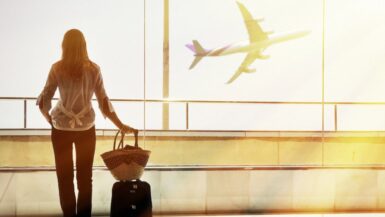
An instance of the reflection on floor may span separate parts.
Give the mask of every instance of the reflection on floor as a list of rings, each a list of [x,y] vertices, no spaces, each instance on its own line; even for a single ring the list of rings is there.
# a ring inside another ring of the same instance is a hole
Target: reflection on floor
[[[151,185],[153,208],[155,214],[169,214],[194,213],[198,214],[225,213],[331,213],[339,212],[344,213],[383,212],[385,205],[385,187],[381,184],[385,182],[385,170],[361,169],[316,169],[278,170],[200,170],[185,170],[181,171],[165,170],[151,170],[144,173],[142,180],[148,181]],[[0,172],[0,216],[58,216],[60,212],[56,177],[54,171],[45,171],[43,172]],[[109,212],[111,200],[111,188],[115,181],[107,170],[95,170],[93,180],[93,216],[106,216]],[[287,215],[310,217],[330,216],[348,217],[381,216],[385,217],[385,214],[353,214],[345,215],[314,214],[310,215]],[[282,215],[270,215],[269,217],[282,217]]]

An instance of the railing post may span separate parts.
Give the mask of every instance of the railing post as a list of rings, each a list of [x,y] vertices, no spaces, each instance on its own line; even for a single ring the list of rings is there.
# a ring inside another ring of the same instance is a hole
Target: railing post
[[[186,130],[189,130],[189,104],[190,103],[186,102],[186,112],[185,110],[186,114]]]
[[[335,131],[338,131],[338,115],[337,104],[335,104],[334,107],[334,123]]]
[[[28,100],[24,99],[24,121],[23,126],[25,130],[27,127],[27,101]]]

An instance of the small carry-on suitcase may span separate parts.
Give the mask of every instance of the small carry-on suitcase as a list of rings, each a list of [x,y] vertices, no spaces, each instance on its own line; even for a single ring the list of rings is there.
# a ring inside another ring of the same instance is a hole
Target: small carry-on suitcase
[[[131,181],[121,181],[114,183],[112,190],[111,211],[110,217],[152,217],[152,209],[151,190],[150,186],[147,182],[138,180]]]

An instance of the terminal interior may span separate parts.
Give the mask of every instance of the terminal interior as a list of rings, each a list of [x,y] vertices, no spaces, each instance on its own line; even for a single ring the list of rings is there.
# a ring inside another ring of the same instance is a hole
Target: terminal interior
[[[154,216],[198,217],[205,216],[228,217],[256,216],[277,217],[385,217],[385,42],[385,0],[239,0],[254,18],[245,23],[236,0],[119,0],[109,1],[99,0],[69,1],[49,0],[0,0],[0,216],[61,216],[50,126],[40,113],[36,100],[46,81],[51,65],[61,58],[61,45],[64,33],[75,27],[84,33],[90,58],[100,66],[105,88],[116,112],[123,122],[139,130],[139,147],[152,151],[141,180],[150,183]],[[92,105],[96,114],[95,122],[97,139],[93,168],[92,216],[109,216],[112,186],[116,181],[99,155],[112,149],[117,128],[101,114],[97,100],[93,98]],[[196,40],[205,52],[218,54],[242,40],[251,43],[248,29],[251,23],[259,26],[268,39],[260,44],[270,44],[269,39],[295,31],[307,31],[308,35],[258,50],[260,56],[245,69],[243,63],[247,54],[240,53],[223,56],[205,56],[191,69],[198,54],[189,49]],[[233,82],[226,83],[239,68],[245,70]],[[133,135],[126,135],[124,144],[133,144]],[[51,103],[56,104],[60,96],[57,91]]]

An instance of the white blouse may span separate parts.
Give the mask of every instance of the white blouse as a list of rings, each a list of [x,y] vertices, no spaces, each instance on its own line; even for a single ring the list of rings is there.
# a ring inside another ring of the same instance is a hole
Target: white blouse
[[[107,96],[106,92],[104,88],[103,81],[99,66],[90,61],[84,64],[81,78],[77,79],[72,79],[64,75],[65,72],[61,70],[58,63],[53,64],[49,73],[47,81],[43,90],[37,100],[36,104],[39,105],[42,112],[49,112],[52,106],[51,101],[57,88],[59,88],[60,97],[58,102],[51,112],[52,121],[53,127],[60,130],[79,131],[88,130],[94,126],[95,117],[95,113],[92,107],[91,101],[94,93],[95,93],[102,114],[106,117],[108,113],[114,112],[113,107]],[[109,111],[105,111],[105,107],[103,104],[107,102]]]

